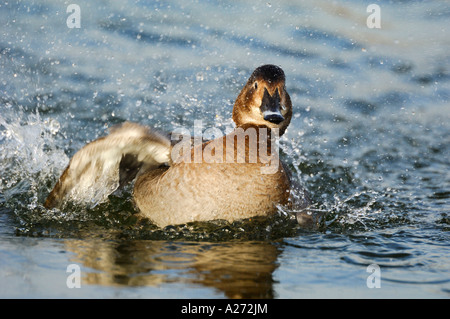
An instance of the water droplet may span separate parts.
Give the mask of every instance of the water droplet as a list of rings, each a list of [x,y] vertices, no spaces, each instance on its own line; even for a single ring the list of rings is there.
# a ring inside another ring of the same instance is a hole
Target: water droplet
[[[204,74],[201,72],[200,72],[196,74],[196,81],[204,81]]]
[[[48,121],[48,125],[47,127],[52,135],[54,135],[58,132],[60,128],[60,124],[57,120],[53,119],[49,119]]]

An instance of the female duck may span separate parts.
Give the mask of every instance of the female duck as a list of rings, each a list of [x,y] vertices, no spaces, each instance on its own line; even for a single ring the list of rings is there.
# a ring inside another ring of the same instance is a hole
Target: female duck
[[[143,126],[127,122],[113,129],[109,135],[89,143],[75,154],[45,202],[46,208],[61,207],[67,200],[82,203],[97,203],[106,199],[108,195],[128,182],[135,179],[133,197],[139,213],[161,227],[195,221],[205,221],[217,219],[232,221],[262,215],[268,215],[277,211],[277,205],[288,205],[291,186],[288,174],[279,158],[275,142],[276,138],[284,133],[292,118],[292,104],[285,86],[285,76],[282,69],[273,65],[263,65],[254,71],[237,98],[232,113],[236,128],[232,133],[205,143],[192,146],[184,140],[173,146],[168,137]]]

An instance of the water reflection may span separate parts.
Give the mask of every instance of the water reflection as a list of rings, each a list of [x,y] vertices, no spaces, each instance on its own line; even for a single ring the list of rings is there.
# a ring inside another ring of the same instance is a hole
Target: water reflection
[[[136,240],[123,241],[81,240],[72,240],[68,239],[65,244],[67,249],[75,254],[71,261],[80,265],[83,273],[82,283],[90,285],[115,286],[158,286],[169,283],[180,282],[214,289],[228,298],[274,298],[273,279],[273,272],[278,267],[277,258],[282,251],[276,244],[267,242],[237,242],[215,243],[179,242]]]

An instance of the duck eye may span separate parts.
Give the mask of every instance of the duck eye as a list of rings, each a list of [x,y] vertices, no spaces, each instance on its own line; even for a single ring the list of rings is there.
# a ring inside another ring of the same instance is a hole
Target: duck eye
[[[256,81],[254,84],[254,89],[256,90],[258,87],[258,85]]]

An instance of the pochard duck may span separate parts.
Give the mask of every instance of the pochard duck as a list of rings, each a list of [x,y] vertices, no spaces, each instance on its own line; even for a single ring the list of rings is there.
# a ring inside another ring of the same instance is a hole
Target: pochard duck
[[[74,155],[43,205],[48,208],[62,208],[66,202],[87,203],[97,203],[106,200],[110,193],[134,180],[133,199],[140,216],[147,218],[160,227],[197,221],[226,220],[230,222],[257,216],[267,216],[277,212],[279,205],[288,206],[292,204],[290,199],[293,186],[286,168],[279,157],[276,141],[287,129],[292,117],[292,104],[285,86],[285,74],[280,67],[273,65],[264,65],[255,69],[235,101],[231,117],[236,125],[233,132],[213,140],[196,144],[187,138],[175,143],[166,135],[144,126],[128,122],[112,128],[109,135],[100,138],[86,145]],[[310,204],[306,196],[296,209],[303,209]]]

